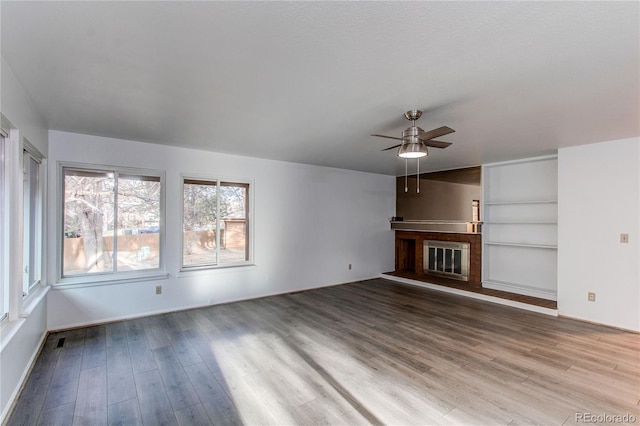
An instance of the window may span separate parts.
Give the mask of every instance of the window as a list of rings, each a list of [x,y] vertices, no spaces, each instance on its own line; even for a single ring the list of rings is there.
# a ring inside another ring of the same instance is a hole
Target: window
[[[23,256],[23,286],[22,291],[23,297],[28,296],[41,282],[42,249],[42,218],[43,204],[41,155],[25,140],[25,149],[23,153]]]
[[[213,180],[183,178],[183,249],[182,264],[183,268],[200,268],[246,264],[250,261],[249,250],[249,225],[248,204],[250,187],[248,183],[238,183]]]
[[[9,308],[9,294],[8,281],[5,275],[7,270],[6,266],[8,266],[5,260],[6,252],[7,236],[5,232],[7,221],[6,223],[5,197],[8,192],[5,183],[6,158],[5,155],[6,134],[0,130],[0,321],[7,316]]]
[[[116,168],[102,169],[62,166],[64,193],[63,208],[62,277],[106,275],[134,275],[141,272],[156,271],[163,267],[162,230],[164,208],[163,199],[164,175],[160,172]]]

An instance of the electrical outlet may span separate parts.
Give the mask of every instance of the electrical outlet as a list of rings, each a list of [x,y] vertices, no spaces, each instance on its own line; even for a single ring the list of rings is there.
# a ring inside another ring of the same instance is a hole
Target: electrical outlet
[[[596,294],[593,292],[588,292],[588,301],[593,302],[595,302],[596,298]]]
[[[620,243],[628,243],[629,241],[629,234],[620,234]]]
[[[351,270],[352,270],[352,264],[350,264],[352,263],[348,264],[348,269]]]
[[[155,294],[157,295],[162,294],[162,287],[163,286],[159,285],[155,287]]]

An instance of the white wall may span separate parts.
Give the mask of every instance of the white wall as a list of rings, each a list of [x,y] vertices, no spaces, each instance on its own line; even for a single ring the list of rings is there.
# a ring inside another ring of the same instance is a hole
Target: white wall
[[[559,314],[640,332],[640,138],[628,139],[560,149],[558,153],[559,162],[558,301]],[[629,244],[620,243],[620,233],[629,233]],[[596,301],[590,303],[587,299],[587,292],[596,292]]]
[[[0,110],[3,115],[9,119],[13,125],[19,129],[21,137],[25,137],[42,153],[46,155],[48,148],[48,143],[47,126],[43,118],[37,111],[24,90],[7,64],[2,58],[0,71],[1,75],[0,95],[1,93]]]
[[[388,224],[395,208],[395,177],[314,166],[289,163],[84,135],[52,131],[49,135],[50,146],[49,191],[49,253],[56,253],[55,240],[57,213],[55,198],[59,193],[56,177],[58,161],[67,161],[166,170],[167,206],[167,271],[170,275],[168,279],[67,289],[54,289],[49,293],[48,324],[51,330],[208,304],[209,298],[220,303],[318,287],[375,277],[394,268],[394,235]],[[226,178],[251,179],[254,183],[255,266],[209,271],[180,273],[180,173],[194,173]],[[49,276],[52,281],[56,279],[56,258],[49,256]],[[155,295],[155,285],[163,285],[163,295]],[[347,269],[350,262],[354,269]]]
[[[42,296],[32,302],[27,313],[17,303],[13,303],[12,321],[6,320],[0,325],[0,375],[1,379],[0,392],[0,421],[1,423],[22,383],[22,379],[30,368],[31,361],[38,351],[40,344],[46,333],[46,304]],[[2,58],[0,69],[0,112],[17,129],[18,139],[25,137],[42,153],[46,155],[48,148],[48,139],[46,124],[34,107],[13,73]],[[8,184],[13,188],[22,181],[21,166],[21,153],[18,146],[12,146],[9,150],[8,166],[11,171]],[[9,250],[5,264],[11,266],[18,273],[12,273],[14,283],[21,278],[21,250]],[[21,219],[17,217],[22,210],[10,207],[11,211],[17,213],[10,218],[12,226],[9,227],[11,241],[21,237],[15,225]],[[9,194],[13,200],[15,194]]]

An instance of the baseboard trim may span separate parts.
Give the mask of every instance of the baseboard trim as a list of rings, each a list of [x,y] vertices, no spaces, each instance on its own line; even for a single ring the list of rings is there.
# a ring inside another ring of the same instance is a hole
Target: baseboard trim
[[[617,330],[624,332],[628,332],[640,335],[640,328],[639,330],[628,328],[612,325],[610,324],[597,322],[580,317],[562,314],[560,312],[559,317],[568,319],[598,326],[602,326]]]

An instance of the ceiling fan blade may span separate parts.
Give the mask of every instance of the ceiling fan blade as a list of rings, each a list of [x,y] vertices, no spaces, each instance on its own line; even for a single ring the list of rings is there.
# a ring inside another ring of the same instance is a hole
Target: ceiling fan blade
[[[423,141],[423,143],[429,147],[440,148],[446,148],[451,145],[453,144],[449,142],[448,142],[432,140],[427,140],[429,141]]]
[[[456,131],[446,126],[443,126],[436,129],[431,130],[418,135],[418,138],[423,141],[425,141],[442,136],[455,132]]]
[[[385,151],[400,147],[403,144],[397,144],[399,145],[392,146],[381,150],[381,151]]]
[[[370,136],[386,138],[391,139],[398,140],[402,140],[402,138],[389,136],[377,134],[371,134]],[[433,136],[436,137],[438,136]]]

